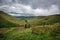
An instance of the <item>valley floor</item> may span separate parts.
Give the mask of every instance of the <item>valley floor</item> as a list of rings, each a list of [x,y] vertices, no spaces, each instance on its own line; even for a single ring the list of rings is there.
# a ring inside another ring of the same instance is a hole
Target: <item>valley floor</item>
[[[45,24],[45,27],[41,26],[34,27],[28,28],[21,27],[17,27],[5,28],[0,28],[0,40],[60,40],[60,25],[54,24],[56,25],[52,25],[55,27],[51,27],[51,25],[47,25],[47,27]],[[49,28],[49,26],[50,26],[50,27]]]

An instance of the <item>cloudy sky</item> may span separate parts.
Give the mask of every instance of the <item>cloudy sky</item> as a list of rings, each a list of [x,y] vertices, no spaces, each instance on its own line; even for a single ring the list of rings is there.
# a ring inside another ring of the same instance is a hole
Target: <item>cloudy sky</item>
[[[5,12],[6,12],[11,15],[16,16],[44,16],[56,14],[60,14],[60,0],[0,0],[0,12],[1,10]]]

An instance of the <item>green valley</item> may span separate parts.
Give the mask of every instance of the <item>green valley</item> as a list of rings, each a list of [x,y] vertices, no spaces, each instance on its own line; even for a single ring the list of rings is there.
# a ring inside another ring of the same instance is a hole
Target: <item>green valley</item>
[[[27,17],[23,17],[23,16],[18,18],[10,15],[4,12],[0,11],[0,40],[60,40],[60,14],[51,15],[47,16],[35,16]],[[21,18],[22,18],[22,19],[21,20]],[[26,28],[26,26],[27,26],[27,27]]]

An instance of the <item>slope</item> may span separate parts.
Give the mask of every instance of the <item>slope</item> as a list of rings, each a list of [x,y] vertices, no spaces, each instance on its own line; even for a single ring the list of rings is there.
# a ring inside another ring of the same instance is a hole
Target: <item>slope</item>
[[[54,15],[46,16],[42,16],[42,19],[41,16],[36,17],[32,19],[28,20],[29,23],[34,26],[43,25],[53,24],[56,23],[60,23],[60,14],[56,14]]]
[[[22,20],[16,18],[2,11],[0,11],[0,27],[6,27],[10,26],[8,27],[19,26],[24,25],[25,22]]]
[[[41,21],[45,24],[49,24],[60,23],[60,14],[54,14],[56,15],[52,15],[45,17],[47,18],[43,18],[45,19]]]

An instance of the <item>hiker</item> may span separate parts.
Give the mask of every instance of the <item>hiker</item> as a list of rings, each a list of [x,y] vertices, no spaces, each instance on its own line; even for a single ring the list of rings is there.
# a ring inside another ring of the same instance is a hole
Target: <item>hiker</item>
[[[25,28],[30,28],[30,25],[27,20],[25,20],[26,24],[25,23]]]

